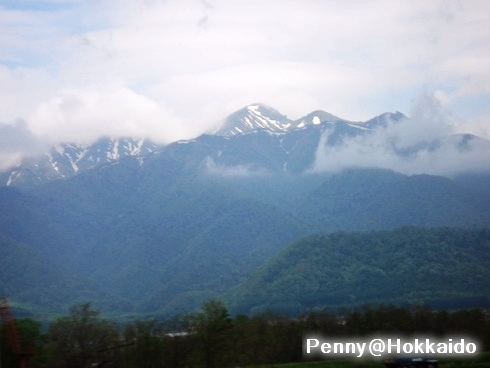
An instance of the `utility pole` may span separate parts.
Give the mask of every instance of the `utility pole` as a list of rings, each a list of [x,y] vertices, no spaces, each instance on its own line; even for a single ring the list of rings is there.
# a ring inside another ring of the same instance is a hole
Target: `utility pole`
[[[33,351],[27,351],[22,349],[20,337],[15,321],[8,303],[8,299],[4,297],[0,299],[0,315],[3,322],[7,337],[8,342],[14,355],[18,356],[19,362],[19,368],[27,368],[27,359],[33,355]]]

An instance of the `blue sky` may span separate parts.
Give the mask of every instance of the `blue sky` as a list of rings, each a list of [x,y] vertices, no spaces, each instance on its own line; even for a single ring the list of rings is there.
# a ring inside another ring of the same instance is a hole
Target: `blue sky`
[[[401,111],[408,115],[421,94],[430,94],[440,102],[454,131],[464,131],[490,138],[490,2],[473,0],[463,1],[441,0],[351,0],[347,1],[311,0],[73,0],[29,1],[0,1],[0,121],[3,126],[19,127],[29,140],[34,136],[50,145],[65,140],[89,142],[101,135],[124,135],[145,136],[163,142],[192,137],[204,131],[232,112],[246,105],[257,102],[268,104],[291,118],[298,118],[320,108],[348,120],[365,121],[386,111]]]
[[[1,4],[2,8],[9,10],[34,11],[53,11],[65,8],[73,7],[74,3],[69,1],[65,2],[59,1],[37,1],[15,0],[2,0]]]

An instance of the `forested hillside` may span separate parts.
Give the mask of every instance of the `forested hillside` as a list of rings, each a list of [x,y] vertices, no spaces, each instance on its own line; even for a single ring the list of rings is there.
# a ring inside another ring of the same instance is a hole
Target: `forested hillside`
[[[13,295],[14,305],[18,317],[30,316],[39,312],[35,306],[65,306],[67,301],[74,301],[79,303],[89,300],[95,300],[106,309],[118,313],[129,310],[130,305],[121,298],[87,277],[81,277],[67,268],[56,263],[48,257],[32,248],[16,242],[4,236],[0,236],[0,247],[2,254],[2,267],[0,267],[0,289],[3,295]],[[50,311],[60,312],[58,308],[54,308]]]
[[[462,308],[474,305],[490,307],[490,269],[487,264],[490,259],[490,229],[468,229],[440,228],[430,229],[406,227],[395,230],[360,233],[338,232],[326,235],[316,235],[303,238],[293,243],[261,268],[253,276],[227,295],[230,305],[240,312],[255,313],[269,309],[294,314],[311,308],[351,306],[366,303],[387,303],[421,305],[427,304],[437,308]]]

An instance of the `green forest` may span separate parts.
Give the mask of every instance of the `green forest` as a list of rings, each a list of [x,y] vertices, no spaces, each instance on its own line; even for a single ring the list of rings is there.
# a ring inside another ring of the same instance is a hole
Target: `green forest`
[[[283,313],[293,315],[306,310],[329,306],[350,307],[366,303],[384,303],[421,305],[426,304],[438,309],[456,309],[472,307],[490,307],[490,229],[424,228],[410,226],[387,231],[373,231],[365,233],[343,232],[313,235],[297,240],[266,263],[249,278],[225,295],[234,312],[255,313],[271,309]]]
[[[235,310],[234,300],[246,298],[248,286],[254,283],[259,267],[265,267],[282,251],[314,234],[330,234],[334,232],[360,232],[356,235],[338,237],[342,242],[336,250],[334,240],[328,252],[341,263],[343,278],[318,286],[321,295],[330,295],[332,288],[346,291],[335,300],[319,300],[324,304],[357,304],[377,302],[375,295],[358,293],[364,274],[370,279],[379,279],[383,273],[396,285],[399,278],[407,279],[410,273],[427,276],[424,282],[435,286],[425,290],[414,290],[417,294],[408,298],[415,301],[431,298],[442,277],[450,277],[447,267],[459,260],[459,252],[466,252],[462,260],[474,260],[477,271],[486,277],[487,270],[481,270],[486,248],[474,248],[462,242],[445,241],[452,233],[435,235],[428,229],[414,227],[414,237],[392,229],[402,226],[463,228],[450,231],[473,231],[472,226],[489,227],[490,198],[480,183],[490,183],[486,176],[466,180],[424,175],[407,176],[386,170],[349,170],[335,174],[223,176],[213,175],[205,171],[200,164],[207,154],[206,144],[197,146],[174,145],[160,155],[151,156],[142,168],[136,160],[127,160],[64,180],[53,181],[26,191],[8,187],[0,188],[0,246],[7,261],[0,271],[0,295],[6,295],[25,311],[24,316],[47,312],[61,313],[72,305],[90,300],[105,309],[120,313],[168,314],[195,311],[208,298],[223,298]],[[465,299],[458,307],[468,307],[468,293],[477,294],[482,287],[478,284],[455,282],[453,289],[440,298],[442,308],[448,299]],[[246,313],[252,309],[265,310],[281,300],[263,299],[241,305],[249,310],[236,311]],[[433,244],[426,249],[441,259],[436,262],[411,250],[423,244]],[[320,273],[332,267],[325,254],[310,266]],[[467,280],[472,276],[471,261],[451,270]],[[312,304],[311,299],[305,303],[295,297],[289,309],[296,313]],[[395,263],[393,271],[381,259],[386,256]],[[300,263],[289,271],[299,271],[297,278],[304,278]],[[358,244],[365,235],[368,239],[368,246],[363,247]],[[393,234],[368,233],[375,230],[395,231]],[[378,246],[383,257],[372,259]],[[356,267],[367,259],[369,267]],[[356,240],[349,253],[349,240]],[[396,240],[391,250],[389,238]],[[325,275],[313,276],[319,282]],[[382,301],[396,303],[388,293],[389,300]],[[274,287],[279,286],[285,280],[275,282]],[[479,299],[472,305],[481,306]]]
[[[206,299],[221,298],[226,302],[232,313],[255,314],[271,310],[291,316],[329,306],[352,308],[366,303],[377,304],[388,304],[428,305],[436,309],[456,309],[478,307],[490,308],[490,228],[427,228],[408,226],[396,229],[366,232],[338,232],[301,237],[278,252],[260,265],[254,264],[254,271],[245,272],[240,266],[251,261],[244,253],[251,250],[236,246],[236,251],[240,256],[236,263],[224,252],[220,253],[219,242],[212,248],[198,247],[202,239],[210,245],[217,229],[210,229],[180,257],[174,256],[174,263],[154,255],[151,264],[144,261],[142,255],[149,249],[136,247],[139,257],[121,265],[113,274],[115,279],[136,269],[142,277],[123,283],[124,278],[106,285],[98,277],[84,278],[73,272],[73,268],[60,266],[37,250],[0,235],[0,243],[4,256],[4,266],[0,268],[0,292],[12,300],[20,316],[47,319],[42,316],[47,313],[63,313],[69,306],[90,300],[115,316],[128,315],[141,316],[162,316],[195,311]],[[120,293],[118,288],[111,288],[116,282],[134,291],[135,295]],[[65,306],[60,309],[42,309],[44,305]],[[186,257],[193,260],[184,267],[180,260]],[[265,246],[271,243],[264,237],[260,244]],[[99,257],[94,249],[93,258]],[[256,246],[255,251],[259,252],[261,246]],[[243,234],[236,242],[247,235]]]
[[[418,307],[411,308],[389,305],[373,307],[369,305],[347,310],[308,312],[293,318],[270,312],[250,316],[239,314],[232,316],[221,299],[213,299],[204,303],[197,312],[165,320],[147,319],[120,324],[107,319],[88,302],[71,307],[67,315],[60,316],[45,326],[33,319],[17,319],[16,324],[22,339],[22,351],[28,355],[27,367],[64,368],[107,367],[135,368],[184,367],[199,367],[212,368],[265,366],[305,361],[302,346],[305,335],[313,333],[328,337],[361,337],[384,333],[405,335],[430,334],[435,337],[456,336],[467,336],[479,342],[478,352],[488,351],[490,347],[490,315],[482,309],[474,309],[449,311]],[[1,363],[3,368],[18,367],[18,358],[11,352],[5,326],[1,326]],[[381,360],[372,363],[358,364],[352,367],[382,366]],[[469,360],[476,363],[482,359],[488,359],[487,354]]]

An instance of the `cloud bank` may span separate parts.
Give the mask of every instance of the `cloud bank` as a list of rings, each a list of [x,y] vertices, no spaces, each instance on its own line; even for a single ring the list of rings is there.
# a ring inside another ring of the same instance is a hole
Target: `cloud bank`
[[[399,121],[388,121],[386,126],[380,126],[367,134],[359,136],[346,138],[340,145],[333,146],[327,145],[327,140],[332,131],[327,131],[323,134],[317,149],[314,164],[309,172],[338,172],[348,168],[384,168],[407,174],[428,174],[450,176],[465,172],[475,172],[490,171],[490,141],[471,135],[456,134],[453,120],[442,108],[440,103],[433,95],[423,94],[411,110],[410,118]]]
[[[256,168],[251,165],[227,165],[217,164],[211,157],[207,157],[204,162],[204,168],[206,173],[217,176],[228,177],[242,177],[261,176],[268,175],[268,172],[264,169]]]
[[[7,124],[0,122],[0,170],[6,169],[15,164],[25,155],[36,155],[44,151],[47,147],[42,141],[28,129],[26,121],[18,120],[13,124]]]

